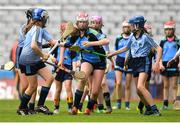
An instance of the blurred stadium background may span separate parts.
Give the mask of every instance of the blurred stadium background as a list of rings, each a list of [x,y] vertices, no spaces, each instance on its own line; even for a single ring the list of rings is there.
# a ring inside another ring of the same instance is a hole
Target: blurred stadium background
[[[121,31],[121,24],[123,20],[128,18],[134,15],[144,15],[148,22],[148,23],[152,24],[154,39],[158,42],[162,37],[164,32],[163,29],[163,23],[168,20],[172,19],[176,21],[176,32],[177,36],[180,35],[180,0],[0,0],[0,55],[1,53],[0,60],[0,65],[8,61],[9,61],[10,52],[14,41],[18,39],[18,32],[21,25],[26,22],[26,18],[24,13],[25,9],[33,7],[42,7],[48,10],[50,17],[50,21],[47,28],[52,35],[55,39],[59,39],[59,34],[58,27],[61,22],[66,21],[75,21],[75,17],[79,11],[83,11],[88,12],[90,16],[95,14],[103,16],[104,25],[103,30],[111,40],[111,50],[113,50],[114,42],[115,38]],[[13,74],[9,74],[8,72],[0,72],[1,81],[0,79],[1,88],[8,88],[1,83],[5,81],[4,79],[8,79],[7,81],[12,80]],[[7,92],[2,92],[2,89],[0,89],[1,94]]]

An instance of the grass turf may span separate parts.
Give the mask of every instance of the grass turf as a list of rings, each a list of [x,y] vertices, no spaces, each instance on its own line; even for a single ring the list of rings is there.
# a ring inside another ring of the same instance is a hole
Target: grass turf
[[[60,112],[61,113],[50,116],[47,116],[43,114],[30,115],[26,116],[20,116],[16,114],[16,111],[19,104],[19,101],[17,100],[0,100],[0,121],[3,122],[50,122],[133,122],[131,121],[138,122],[179,122],[180,120],[180,111],[176,111],[172,110],[172,105],[170,105],[170,109],[161,111],[162,115],[162,116],[159,117],[155,116],[146,116],[139,114],[140,113],[136,110],[137,104],[136,102],[130,103],[131,109],[130,111],[126,111],[124,107],[120,110],[113,110],[112,114],[103,114],[93,113],[89,116],[88,116],[81,114],[76,115],[76,116],[68,114],[66,109],[67,105],[65,101],[62,101],[61,104]],[[47,101],[47,105],[52,111],[53,109],[53,102],[51,101]],[[158,104],[158,108],[159,107],[162,105]],[[86,105],[87,104],[84,104],[84,108]],[[112,104],[115,105],[115,103]]]

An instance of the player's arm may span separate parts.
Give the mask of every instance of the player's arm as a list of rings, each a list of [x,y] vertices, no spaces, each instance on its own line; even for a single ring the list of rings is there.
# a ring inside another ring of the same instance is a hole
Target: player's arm
[[[44,60],[46,61],[49,57],[49,55],[42,52],[39,48],[36,41],[34,39],[31,44],[31,47],[34,52],[40,57]]]
[[[151,37],[147,36],[147,40],[152,47],[153,49],[154,47],[157,53],[156,57],[156,61],[154,65],[154,71],[157,72],[159,71],[159,66],[162,56],[162,49]]]
[[[95,46],[108,45],[109,43],[109,39],[107,38],[103,38],[105,39],[102,39],[98,41],[94,41],[88,42],[89,41],[83,42],[83,45],[87,47],[91,46]]]
[[[108,58],[110,58],[120,53],[125,52],[129,49],[127,46],[124,47],[112,53],[108,54]]]
[[[64,57],[65,47],[60,47],[60,52],[59,56],[60,54],[60,59],[58,65],[58,66],[62,66],[64,61]]]
[[[179,57],[179,61],[180,60],[179,56],[180,58],[180,48],[176,53],[175,55],[167,64],[168,67],[175,62],[176,62],[176,61]],[[178,64],[178,66],[179,66],[179,65]]]
[[[61,42],[60,45],[62,47],[68,48],[72,46],[76,41],[78,38],[78,36],[70,36],[72,37],[68,37],[66,40],[66,42]]]
[[[40,30],[41,29],[37,28],[34,33],[32,38],[31,47],[34,52],[40,57],[44,60],[47,60],[49,56],[48,54],[44,54],[41,50],[41,48],[40,50],[37,43],[38,43],[39,32]]]

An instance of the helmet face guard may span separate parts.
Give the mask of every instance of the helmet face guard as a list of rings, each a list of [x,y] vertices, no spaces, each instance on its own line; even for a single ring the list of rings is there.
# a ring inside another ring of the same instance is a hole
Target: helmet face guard
[[[49,16],[47,11],[43,11],[42,16],[42,21],[44,25],[43,27],[47,27],[46,26],[49,22]]]

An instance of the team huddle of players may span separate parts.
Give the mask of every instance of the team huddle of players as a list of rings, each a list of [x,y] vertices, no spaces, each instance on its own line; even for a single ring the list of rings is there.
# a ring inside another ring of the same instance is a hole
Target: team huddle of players
[[[77,115],[79,113],[83,113],[87,115],[91,115],[96,105],[99,113],[111,113],[112,109],[109,90],[107,82],[106,75],[110,66],[106,60],[110,60],[111,68],[115,70],[115,76],[117,100],[117,105],[115,108],[121,109],[121,93],[122,75],[124,72],[126,76],[125,93],[125,104],[126,110],[130,110],[130,84],[133,78],[134,82],[136,83],[137,93],[140,99],[138,107],[141,114],[150,115],[161,116],[161,114],[157,108],[151,95],[148,90],[148,82],[151,76],[151,70],[154,72],[161,72],[164,85],[163,94],[164,92],[164,98],[163,109],[167,109],[168,105],[169,85],[171,80],[173,85],[173,99],[175,100],[176,96],[178,71],[179,64],[178,57],[180,53],[178,52],[179,46],[179,40],[175,35],[175,21],[167,21],[164,25],[165,37],[158,46],[152,37],[151,26],[146,24],[146,19],[142,16],[134,16],[122,23],[122,34],[117,36],[115,43],[115,51],[110,53],[109,44],[109,38],[102,32],[103,22],[102,17],[98,15],[95,15],[89,18],[88,14],[84,12],[80,12],[76,17],[76,23],[72,25],[73,31],[66,35],[68,23],[61,23],[59,29],[63,39],[58,45],[59,45],[53,52],[54,56],[53,59],[50,54],[43,52],[42,49],[48,47],[52,47],[57,44],[58,41],[54,40],[45,27],[49,17],[48,12],[41,8],[34,8],[26,11],[27,23],[21,26],[19,33],[18,46],[16,53],[16,66],[20,75],[20,94],[21,94],[19,107],[17,113],[21,115],[35,114],[39,112],[49,115],[56,113],[59,113],[60,104],[60,96],[62,88],[64,82],[67,96],[68,112],[73,115]],[[54,110],[52,113],[44,104],[50,88],[54,81],[56,85],[56,89],[54,97]],[[63,68],[71,70],[78,70],[85,73],[85,77],[82,79],[78,79],[77,88],[74,95],[72,91],[72,82],[73,78],[72,74],[64,70]],[[44,81],[39,94],[39,99],[36,108],[35,105],[35,100],[38,83],[38,74],[44,79]],[[53,63],[59,67],[55,71],[55,79],[53,76],[51,71],[45,64],[50,55]],[[83,103],[87,94],[89,98],[85,111],[82,111]],[[78,46],[81,50],[78,52],[71,50],[73,46]],[[105,99],[106,108],[104,108],[103,102]],[[47,44],[43,44],[43,40],[47,41]],[[143,110],[144,104],[146,109],[144,113]],[[116,56],[114,64],[113,56]]]

